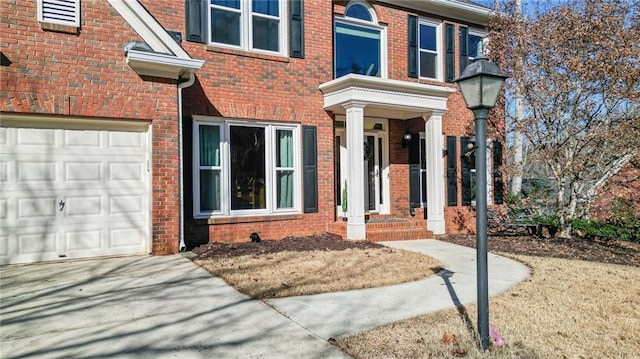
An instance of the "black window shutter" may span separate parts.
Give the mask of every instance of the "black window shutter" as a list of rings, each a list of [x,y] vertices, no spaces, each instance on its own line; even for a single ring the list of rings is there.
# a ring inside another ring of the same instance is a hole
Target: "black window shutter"
[[[290,57],[299,58],[304,58],[304,7],[303,0],[289,0],[289,27]]]
[[[454,51],[454,24],[446,24],[445,29],[445,82],[453,82],[455,79],[455,74]]]
[[[460,69],[459,67],[460,74],[467,67],[468,63],[468,28],[461,26],[459,34],[459,45],[460,49],[459,62]]]
[[[447,156],[447,202],[448,206],[457,206],[457,161],[456,140],[456,136],[447,136],[446,140]]]
[[[207,1],[203,0],[185,0],[186,40],[193,42],[206,43],[207,41],[206,31],[207,17]]]
[[[471,169],[475,167],[475,156],[473,150],[468,149],[468,144],[470,143],[470,139],[467,137],[461,137],[460,143],[461,153],[461,174],[462,196],[462,205],[465,206],[471,205],[471,179],[470,177]]]
[[[317,168],[317,128],[314,126],[303,126],[303,184],[304,188],[303,192],[304,196],[304,213],[314,213],[318,212],[318,186],[317,181],[318,177]]]
[[[413,78],[418,78],[418,17],[413,15],[409,15],[408,18],[408,77]]]
[[[502,177],[502,156],[503,146],[501,142],[497,141],[493,143],[493,169],[494,189],[493,187],[494,195],[494,204],[504,204],[504,185]]]
[[[420,137],[417,133],[412,135],[409,147],[409,182],[410,208],[416,208],[421,206],[420,183]]]

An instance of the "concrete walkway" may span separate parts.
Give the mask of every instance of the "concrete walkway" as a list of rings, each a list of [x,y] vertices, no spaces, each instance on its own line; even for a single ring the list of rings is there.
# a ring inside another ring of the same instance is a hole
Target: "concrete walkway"
[[[468,304],[476,301],[476,255],[474,249],[436,240],[410,240],[412,241],[382,242],[386,246],[404,249],[426,254],[435,258],[442,262],[446,269],[437,275],[419,281],[398,285],[344,292],[328,293],[308,296],[283,298],[268,300],[267,303],[309,331],[325,339],[333,338],[365,331],[381,325],[447,308]],[[529,269],[521,263],[488,253],[489,295],[492,296],[505,291],[529,277]]]
[[[449,271],[417,282],[381,288],[270,300],[266,304],[243,295],[180,255],[161,257],[145,256],[0,267],[0,357],[5,358],[322,358],[346,358],[345,354],[327,342],[328,338],[357,333],[390,322],[441,309],[475,301],[475,250],[434,240],[385,243],[390,246],[423,252],[440,260]],[[529,272],[526,267],[514,261],[489,255],[490,292],[496,295],[528,277]]]

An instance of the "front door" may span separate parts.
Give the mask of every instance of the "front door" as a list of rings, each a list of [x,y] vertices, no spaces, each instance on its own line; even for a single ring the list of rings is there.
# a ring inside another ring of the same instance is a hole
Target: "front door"
[[[375,213],[388,214],[389,210],[388,201],[388,151],[386,125],[386,121],[378,126],[369,125],[370,130],[365,129],[363,139],[364,183],[363,181],[364,197],[364,202],[363,204],[365,213]],[[336,208],[338,216],[346,216],[347,206],[345,200],[347,193],[350,189],[346,187],[347,178],[349,171],[346,164],[347,152],[345,131],[343,127],[336,129],[335,146],[335,156],[336,162],[335,169],[336,181],[335,185],[336,191]]]

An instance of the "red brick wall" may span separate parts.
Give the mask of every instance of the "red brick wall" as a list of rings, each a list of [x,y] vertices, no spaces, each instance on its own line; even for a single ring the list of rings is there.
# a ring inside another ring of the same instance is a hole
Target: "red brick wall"
[[[637,156],[628,163],[600,189],[598,196],[593,205],[591,216],[596,219],[603,220],[607,220],[611,219],[617,215],[616,211],[621,211],[621,207],[630,206],[634,216],[640,219],[640,151]]]
[[[37,21],[36,1],[13,0],[0,2],[0,26],[2,33],[0,44],[2,55],[8,59],[7,66],[0,67],[0,111],[5,112],[62,116],[62,122],[65,116],[104,119],[125,119],[151,121],[152,125],[153,141],[153,194],[152,198],[153,252],[158,254],[175,252],[178,248],[178,184],[177,112],[176,85],[174,81],[138,76],[125,62],[125,56],[122,49],[129,41],[141,39],[106,1],[94,1],[81,7],[81,29],[41,24]]]

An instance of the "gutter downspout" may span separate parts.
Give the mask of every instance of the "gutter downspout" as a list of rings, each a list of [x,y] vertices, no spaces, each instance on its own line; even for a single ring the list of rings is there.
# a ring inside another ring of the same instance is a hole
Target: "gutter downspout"
[[[183,173],[184,168],[183,163],[183,122],[182,99],[182,89],[187,88],[193,85],[195,81],[195,76],[194,72],[188,72],[187,77],[183,82],[179,82],[177,88],[178,114],[179,159],[179,241],[179,251],[182,252],[186,251],[186,245],[184,239],[184,177]]]

